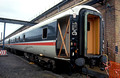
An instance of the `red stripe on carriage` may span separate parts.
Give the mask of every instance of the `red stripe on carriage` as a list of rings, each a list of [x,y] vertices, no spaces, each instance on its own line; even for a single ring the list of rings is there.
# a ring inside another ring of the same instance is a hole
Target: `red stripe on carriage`
[[[56,45],[56,42],[43,42],[39,43],[22,43],[10,44],[7,45],[43,45],[48,46],[52,46]]]

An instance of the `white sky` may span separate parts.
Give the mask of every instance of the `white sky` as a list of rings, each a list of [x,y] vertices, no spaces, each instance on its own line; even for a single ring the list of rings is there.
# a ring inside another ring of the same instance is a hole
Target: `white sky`
[[[39,15],[53,6],[58,3],[62,1],[63,0],[0,0],[0,17],[5,18],[15,19],[20,20],[30,21],[31,20]],[[22,26],[23,25],[8,24],[7,22],[6,27],[6,36],[13,32]],[[0,23],[0,40],[1,38],[1,32],[3,32],[3,30],[4,24],[2,23]]]

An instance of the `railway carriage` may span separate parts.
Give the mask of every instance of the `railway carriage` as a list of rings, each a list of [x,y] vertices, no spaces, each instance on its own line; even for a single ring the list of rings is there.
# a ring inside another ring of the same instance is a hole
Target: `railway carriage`
[[[85,65],[86,64],[90,65],[91,66],[99,66],[99,64],[102,64],[103,60],[100,59],[103,59],[102,51],[103,53],[103,34],[102,17],[99,11],[94,8],[90,6],[82,5],[81,5],[71,8],[68,9],[45,20],[44,20],[38,24],[27,29],[5,40],[6,47],[11,49],[24,51],[24,53],[25,57],[29,58],[34,56],[35,59],[34,60],[38,59],[39,60],[43,59],[44,60],[52,59],[53,61],[53,59],[58,60],[56,59],[63,60],[68,62],[73,66],[78,66],[80,67]]]

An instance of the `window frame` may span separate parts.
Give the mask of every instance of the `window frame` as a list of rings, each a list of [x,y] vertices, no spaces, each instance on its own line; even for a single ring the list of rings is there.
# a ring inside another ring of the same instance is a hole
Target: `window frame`
[[[20,35],[18,38],[18,42],[20,42]]]
[[[48,27],[46,27],[42,29],[42,39],[46,39],[47,39],[48,35],[47,32],[48,34]],[[46,37],[44,38],[44,29],[46,29]]]
[[[84,20],[84,33],[85,31],[84,35],[85,33],[84,38],[84,44],[85,42],[84,49],[84,55],[87,56],[87,27],[88,23],[87,25],[88,21],[87,19],[89,14],[90,14],[94,15],[99,16],[100,20],[100,45],[98,46],[101,46],[99,50],[100,54],[99,55],[103,54],[102,53],[102,32],[101,34],[102,30],[102,27],[101,29],[102,26],[101,27],[102,20],[102,18],[100,14],[96,12],[91,10],[87,10],[85,13]]]
[[[23,41],[25,41],[25,34],[23,34]]]

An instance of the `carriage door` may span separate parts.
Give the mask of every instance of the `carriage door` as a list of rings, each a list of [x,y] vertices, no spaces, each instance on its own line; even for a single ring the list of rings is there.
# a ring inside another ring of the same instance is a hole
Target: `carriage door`
[[[93,43],[93,34],[94,36],[93,31],[93,25],[94,27],[92,20],[93,19],[88,19],[87,26],[87,53],[92,54],[94,48],[92,47],[94,46]]]

